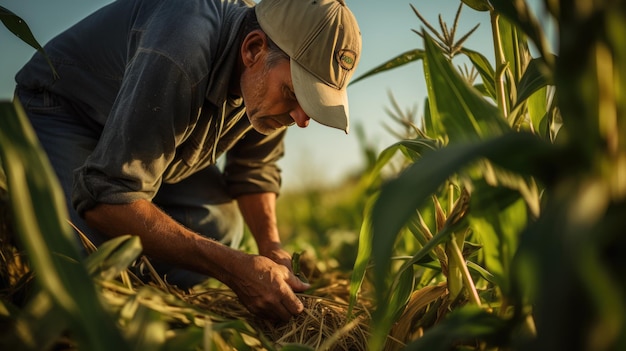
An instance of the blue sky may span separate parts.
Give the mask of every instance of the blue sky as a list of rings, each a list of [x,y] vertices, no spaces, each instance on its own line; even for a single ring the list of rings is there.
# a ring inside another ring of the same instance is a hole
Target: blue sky
[[[395,126],[384,110],[391,106],[388,94],[392,94],[403,110],[415,107],[421,112],[426,94],[421,62],[417,62],[371,77],[349,86],[351,121],[351,132],[347,135],[341,131],[322,126],[314,122],[304,129],[291,126],[286,139],[286,155],[282,162],[284,184],[286,188],[311,185],[331,184],[339,181],[347,174],[359,168],[364,163],[355,131],[358,125],[365,131],[367,141],[379,151],[393,143],[395,139],[383,128],[383,124]],[[421,28],[421,24],[409,5],[412,5],[437,28],[439,16],[451,27],[459,0],[345,0],[357,18],[363,38],[363,52],[355,77],[408,50],[423,47],[422,39],[411,30]],[[98,8],[112,1],[108,0],[0,0],[0,5],[16,13],[28,23],[33,33],[42,45],[54,36]],[[34,50],[16,38],[2,26],[0,30],[0,45],[2,53],[0,68],[0,99],[11,99],[14,84],[13,75],[32,54]],[[461,15],[458,33],[459,37],[475,25],[481,23],[478,29],[468,40],[466,46],[492,58],[491,33],[488,14],[477,12],[464,5]]]

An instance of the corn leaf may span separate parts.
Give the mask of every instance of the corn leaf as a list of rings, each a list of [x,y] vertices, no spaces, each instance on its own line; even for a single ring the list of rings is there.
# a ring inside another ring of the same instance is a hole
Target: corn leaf
[[[426,152],[432,151],[440,148],[440,144],[437,140],[431,139],[419,138],[414,139],[404,140],[399,142],[393,145],[400,145],[407,149],[411,151],[411,157],[414,161],[419,158]]]
[[[128,268],[137,258],[142,253],[142,248],[140,240],[138,236],[123,235],[107,241],[98,247],[98,250],[85,259],[85,265],[88,272],[92,275],[99,274],[100,278],[104,280],[110,280],[117,276]]]
[[[79,342],[84,348],[92,350],[127,349],[125,342],[110,315],[106,312],[97,296],[94,284],[82,264],[78,248],[72,231],[65,219],[67,215],[63,195],[53,170],[40,146],[18,100],[14,102],[0,102],[0,153],[8,182],[10,204],[13,210],[16,231],[27,252],[38,281],[60,308]]]
[[[483,12],[492,10],[492,7],[488,0],[462,0],[463,3],[468,6],[477,11]]]
[[[508,334],[505,332],[508,327],[507,321],[472,305],[468,305],[451,311],[446,319],[428,331],[420,338],[413,342],[408,344],[403,350],[410,351],[427,350],[432,351],[447,351],[452,349],[461,342],[478,338],[482,340],[487,340],[489,345],[497,345],[505,342]]]
[[[508,189],[500,189],[501,191],[482,192],[478,190],[474,192],[476,197],[483,197],[479,203],[473,203],[469,206],[474,210],[469,218],[470,227],[482,245],[486,269],[493,275],[492,279],[502,291],[505,296],[510,296],[511,292],[510,271],[514,255],[518,246],[519,236],[528,223],[525,202]],[[517,197],[517,201],[507,205],[511,196]],[[485,193],[490,194],[487,198]]]
[[[498,13],[506,17],[508,22],[510,22],[522,31],[536,46],[543,60],[551,67],[553,62],[548,42],[541,25],[534,15],[525,1],[492,0],[491,4]]]
[[[386,297],[379,301],[372,317],[372,332],[367,345],[373,350],[381,349],[394,322],[397,321],[405,309],[414,288],[414,272],[411,264],[406,267],[406,268],[399,272],[398,278],[396,280],[396,284],[393,288],[384,290]]]
[[[415,49],[403,53],[366,72],[360,76],[352,80],[350,84],[355,84],[355,83],[373,75],[393,69],[424,58],[424,51],[419,49]]]
[[[480,93],[465,81],[446,58],[442,51],[428,34],[423,33],[426,50],[424,62],[424,69],[428,90],[430,112],[433,119],[439,118],[451,143],[481,139],[502,134],[510,129],[495,106],[487,101]]]
[[[133,317],[125,326],[124,330],[130,342],[132,350],[158,350],[165,340],[167,325],[160,313],[144,305],[139,304]]]
[[[38,51],[44,56],[50,67],[55,77],[59,77],[52,63],[42,47],[35,38],[26,22],[18,16],[4,7],[0,6],[0,19],[7,29],[8,29],[20,39]]]
[[[546,66],[544,62],[538,59],[531,59],[518,84],[516,103],[519,104],[523,102],[540,89],[552,84],[553,84],[553,78]],[[545,106],[546,102],[544,101],[543,105]]]
[[[566,349],[574,349],[585,343],[588,350],[618,350],[625,340],[623,334],[626,329],[624,289],[626,282],[622,269],[625,261],[619,253],[626,248],[623,232],[623,217],[626,206],[624,202],[617,204],[611,203],[611,193],[605,181],[594,176],[581,176],[562,182],[551,190],[541,218],[531,224],[525,232],[515,262],[515,278],[520,285],[524,284],[524,293],[536,307],[537,325],[542,325],[545,337],[536,339],[532,349],[547,349],[557,346]],[[596,334],[593,338],[587,337],[592,329]]]
[[[29,351],[48,350],[59,340],[59,336],[64,332],[68,325],[65,319],[62,318],[63,313],[58,306],[54,304],[49,294],[44,291],[37,291],[22,310],[15,314],[14,321],[3,330],[0,334],[0,344],[4,349]]]
[[[351,317],[352,312],[356,304],[359,291],[366,273],[366,269],[371,259],[372,246],[371,217],[372,206],[376,200],[376,196],[374,194],[368,201],[364,210],[362,225],[360,230],[357,253],[353,270],[352,271],[350,283],[350,296],[347,316]]]
[[[470,60],[476,69],[480,76],[483,83],[484,90],[487,96],[491,97],[495,100],[496,95],[495,88],[495,71],[486,57],[480,53],[466,48],[462,48],[461,53],[465,54]]]
[[[170,330],[169,332],[171,336],[167,338],[164,344],[161,346],[160,351],[169,351],[192,350],[197,349],[198,345],[202,345],[202,342],[205,336],[204,329],[192,325],[186,328],[182,329]]]

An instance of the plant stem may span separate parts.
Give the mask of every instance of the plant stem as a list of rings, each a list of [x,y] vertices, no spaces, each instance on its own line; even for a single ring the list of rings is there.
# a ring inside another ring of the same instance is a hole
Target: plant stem
[[[476,289],[473,281],[470,275],[469,270],[466,265],[460,249],[455,240],[450,240],[450,247],[449,254],[453,254],[453,259],[458,263],[457,267],[461,270],[461,274],[466,287],[470,296],[470,300],[476,304],[476,305],[481,306],[481,302]]]

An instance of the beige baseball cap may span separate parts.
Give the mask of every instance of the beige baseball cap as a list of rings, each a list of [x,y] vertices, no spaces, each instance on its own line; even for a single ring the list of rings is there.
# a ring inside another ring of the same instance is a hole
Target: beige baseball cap
[[[291,59],[291,71],[295,94],[301,107],[308,116],[322,124],[349,132],[349,108],[346,87],[358,64],[361,53],[361,35],[356,19],[343,0],[261,0],[255,7],[258,21],[262,29]]]

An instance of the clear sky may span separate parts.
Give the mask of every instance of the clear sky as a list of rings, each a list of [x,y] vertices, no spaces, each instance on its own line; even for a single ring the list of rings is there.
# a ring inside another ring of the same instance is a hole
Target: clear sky
[[[349,86],[351,121],[351,132],[347,135],[341,131],[322,126],[312,121],[308,128],[291,127],[287,135],[285,157],[281,163],[285,188],[335,183],[364,163],[355,131],[358,126],[362,127],[367,137],[367,141],[379,151],[396,141],[383,127],[383,123],[396,127],[384,110],[390,107],[389,93],[393,94],[403,111],[416,106],[421,112],[426,94],[421,62],[417,62],[371,77]],[[411,30],[421,28],[421,23],[411,9],[411,4],[438,29],[438,15],[451,27],[460,0],[345,0],[348,6],[356,16],[363,37],[363,50],[360,63],[355,73],[355,77],[408,50],[423,47],[422,39]],[[0,0],[0,5],[22,17],[29,25],[34,35],[42,45],[54,36],[96,9],[110,2],[109,0]],[[0,99],[11,99],[14,85],[13,75],[35,51],[16,38],[4,27],[0,25]],[[458,36],[462,36],[473,26],[480,23],[478,30],[468,40],[466,46],[492,59],[491,31],[487,12],[479,13],[464,5],[459,23]]]

